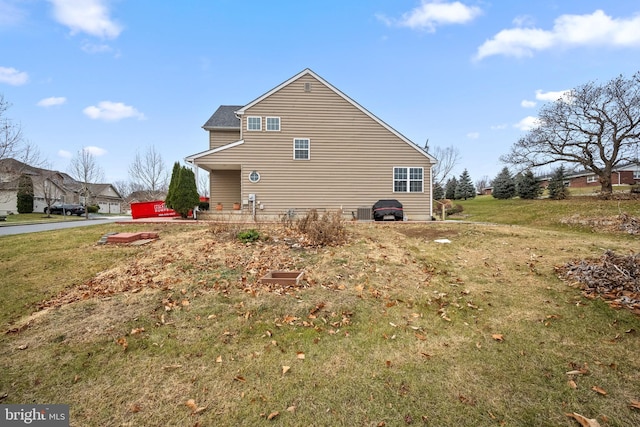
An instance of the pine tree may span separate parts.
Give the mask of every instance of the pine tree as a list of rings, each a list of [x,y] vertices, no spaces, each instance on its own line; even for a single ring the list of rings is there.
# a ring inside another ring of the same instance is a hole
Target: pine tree
[[[197,188],[193,171],[189,167],[183,166],[179,173],[179,178],[175,187],[171,200],[172,208],[184,218],[187,218],[189,211],[199,204],[199,195]]]
[[[445,185],[445,198],[448,199],[454,199],[455,197],[455,189],[458,183],[456,178],[454,177],[448,179],[446,184]]]
[[[500,173],[494,178],[493,182],[493,186],[492,197],[499,199],[510,199],[516,195],[515,181],[507,167],[504,167]]]
[[[466,200],[469,198],[475,198],[476,194],[475,188],[469,175],[467,169],[465,169],[459,178],[458,183],[455,189],[454,194],[455,199],[462,199]]]
[[[561,166],[557,168],[552,177],[547,188],[549,193],[549,198],[556,200],[560,200],[565,199],[569,197],[569,191],[565,184],[566,175],[564,165],[559,165]]]
[[[21,175],[18,182],[17,199],[17,209],[19,214],[26,213],[33,213],[34,191],[33,182],[31,178],[27,175]]]
[[[170,209],[173,209],[173,201],[172,201],[175,191],[177,185],[179,180],[179,176],[182,169],[178,161],[174,163],[174,164],[170,182],[166,197],[165,198],[165,206]]]
[[[538,198],[541,194],[543,190],[533,174],[529,169],[523,174],[519,174],[516,179],[516,183],[517,195],[522,199],[534,199]]]
[[[443,188],[441,184],[436,182],[433,186],[433,196],[434,200],[442,200],[444,197],[445,193]]]

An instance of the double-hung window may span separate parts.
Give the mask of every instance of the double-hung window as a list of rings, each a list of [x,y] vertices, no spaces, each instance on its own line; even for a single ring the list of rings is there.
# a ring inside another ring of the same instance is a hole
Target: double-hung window
[[[269,131],[280,131],[280,117],[266,117],[266,130]]]
[[[293,143],[294,141],[294,160],[310,160],[310,138],[294,138]]]
[[[423,167],[394,167],[393,178],[393,184],[394,192],[423,192]]]
[[[261,129],[262,122],[262,118],[258,116],[248,116],[247,119],[247,130],[250,131],[260,131]]]

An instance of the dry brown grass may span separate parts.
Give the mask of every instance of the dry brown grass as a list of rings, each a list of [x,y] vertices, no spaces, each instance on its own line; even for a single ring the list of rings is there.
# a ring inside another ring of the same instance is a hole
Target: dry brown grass
[[[122,249],[129,254],[85,281],[65,290],[45,304],[46,310],[22,320],[29,326],[2,338],[0,393],[7,393],[6,402],[70,402],[73,425],[256,425],[267,423],[269,414],[280,413],[271,422],[280,425],[418,425],[576,425],[565,413],[578,412],[612,426],[640,424],[640,413],[629,406],[640,388],[637,333],[640,321],[627,311],[616,311],[597,301],[587,300],[556,277],[554,267],[573,259],[599,255],[603,248],[629,252],[635,242],[613,234],[576,235],[568,232],[493,225],[384,223],[345,225],[348,238],[340,245],[319,247],[298,230],[281,225],[255,225],[262,239],[246,245],[234,237],[247,226],[226,224],[177,229],[161,228],[159,241],[132,251],[130,247],[92,247],[90,256],[100,257]],[[299,287],[265,286],[258,280],[268,270],[305,269],[305,283]],[[578,365],[589,367],[586,375],[566,375]],[[591,391],[593,385],[607,390],[607,397]],[[450,239],[450,244],[434,243],[434,239]],[[185,403],[193,398],[196,412]]]

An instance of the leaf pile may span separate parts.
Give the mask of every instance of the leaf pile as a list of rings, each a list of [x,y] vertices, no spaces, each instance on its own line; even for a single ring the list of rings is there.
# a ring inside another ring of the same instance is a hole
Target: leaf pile
[[[635,235],[640,235],[640,218],[634,217],[626,213],[622,213],[614,217],[604,218],[582,218],[579,214],[560,220],[561,223],[570,225],[575,224],[590,227],[596,232],[620,232]]]
[[[585,296],[592,299],[598,297],[603,298],[614,308],[626,307],[640,315],[640,254],[633,254],[626,256],[617,255],[612,251],[608,250],[598,259],[586,259],[571,262],[556,268],[562,279],[566,280],[582,289]]]

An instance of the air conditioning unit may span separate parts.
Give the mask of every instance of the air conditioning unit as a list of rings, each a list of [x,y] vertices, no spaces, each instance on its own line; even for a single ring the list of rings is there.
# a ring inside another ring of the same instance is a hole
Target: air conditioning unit
[[[362,221],[372,220],[372,207],[358,207],[357,210],[357,220]]]

